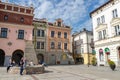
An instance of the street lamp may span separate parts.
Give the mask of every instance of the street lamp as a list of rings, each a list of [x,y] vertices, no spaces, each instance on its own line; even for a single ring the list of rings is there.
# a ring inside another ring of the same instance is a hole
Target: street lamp
[[[72,50],[74,62],[76,63],[75,56],[75,52],[74,54],[75,50],[74,52],[75,46],[74,42],[76,41],[74,41],[75,35],[74,33],[72,36],[73,37],[72,40],[72,49],[74,50]]]

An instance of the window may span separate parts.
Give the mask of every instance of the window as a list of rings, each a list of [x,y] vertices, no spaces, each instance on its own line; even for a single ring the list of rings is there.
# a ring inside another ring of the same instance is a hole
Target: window
[[[81,52],[83,55],[84,51],[84,48],[81,48]]]
[[[55,43],[53,42],[51,42],[51,49],[55,49]]]
[[[44,30],[42,30],[38,29],[37,32],[37,36],[40,37],[44,37],[45,35],[45,34]]]
[[[40,37],[40,34],[41,30],[37,30],[37,36]]]
[[[41,49],[44,49],[44,42],[41,42]]]
[[[67,43],[64,43],[64,49],[68,50],[67,49]]]
[[[18,33],[18,39],[24,39],[24,30],[19,30]]]
[[[55,32],[53,31],[51,31],[51,37],[54,37]]]
[[[64,32],[64,38],[67,38],[67,34],[68,33]]]
[[[99,38],[100,41],[102,38],[102,32],[100,31],[98,32]]]
[[[42,33],[41,34],[42,38],[43,36],[44,38],[45,34],[44,30],[41,30]]]
[[[8,15],[5,15],[4,18],[5,21],[8,20]]]
[[[24,18],[22,17],[21,16],[20,22],[24,22]]]
[[[120,35],[120,28],[118,24],[116,27],[115,25],[115,33],[116,37],[118,35]]]
[[[32,32],[32,36],[34,36],[34,30],[36,29],[33,29]]]
[[[6,28],[1,28],[1,38],[7,38],[7,33],[8,29]]]
[[[100,22],[100,18],[97,18],[97,23],[99,26]]]
[[[61,22],[58,22],[58,27],[61,27]]]
[[[104,23],[105,23],[105,19],[104,15],[102,16],[101,17],[101,22]]]
[[[61,42],[58,42],[58,49],[61,49]]]
[[[113,18],[114,18],[118,17],[117,10],[118,9],[114,9],[112,12]]]
[[[106,30],[103,30],[103,39],[107,38],[106,37]]]
[[[40,49],[40,41],[37,41],[37,49]]]
[[[61,38],[61,32],[58,32],[58,38]]]

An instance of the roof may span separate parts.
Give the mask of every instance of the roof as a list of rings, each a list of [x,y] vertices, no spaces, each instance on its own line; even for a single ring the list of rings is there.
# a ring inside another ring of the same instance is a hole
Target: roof
[[[73,33],[72,36],[76,36],[84,32],[88,32],[86,33],[91,34],[93,35],[93,32],[91,31],[89,31],[83,28],[83,30],[79,32]]]
[[[91,12],[90,13],[90,18],[92,14],[100,9],[110,3],[114,1],[115,0],[110,0],[108,1],[102,5]]]

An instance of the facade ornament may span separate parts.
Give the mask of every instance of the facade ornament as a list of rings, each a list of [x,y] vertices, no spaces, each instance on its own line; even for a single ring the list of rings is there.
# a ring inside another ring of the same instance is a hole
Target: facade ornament
[[[12,42],[8,42],[8,45],[11,46],[12,44]]]

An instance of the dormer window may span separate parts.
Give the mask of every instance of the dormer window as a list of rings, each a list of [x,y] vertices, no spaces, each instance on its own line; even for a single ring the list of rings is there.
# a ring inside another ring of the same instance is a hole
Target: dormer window
[[[8,15],[5,15],[4,18],[5,21],[8,20]]]
[[[24,22],[24,18],[22,17],[21,16],[20,22]]]
[[[61,22],[58,22],[58,27],[61,27]]]

